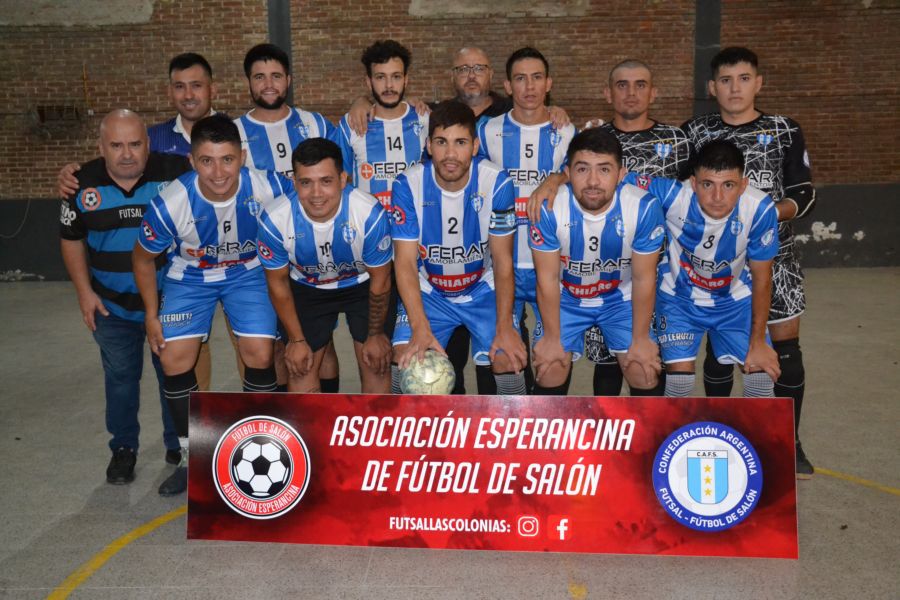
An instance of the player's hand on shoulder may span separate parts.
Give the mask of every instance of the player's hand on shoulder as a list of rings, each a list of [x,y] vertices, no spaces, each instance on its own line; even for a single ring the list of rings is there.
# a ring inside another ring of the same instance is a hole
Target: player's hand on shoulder
[[[62,198],[67,198],[72,196],[78,191],[79,187],[78,181],[74,174],[82,167],[77,163],[68,163],[63,166],[58,173],[57,182],[57,194]]]
[[[313,361],[313,353],[311,347],[304,339],[303,341],[290,341],[286,344],[285,353],[285,363],[289,373],[292,378],[300,378],[306,376],[312,367]]]
[[[548,107],[548,110],[551,124],[555,130],[561,129],[569,125],[571,121],[566,111],[561,107],[553,105]]]
[[[157,355],[160,355],[161,351],[165,346],[165,339],[163,335],[161,322],[158,317],[154,316],[152,317],[148,315],[145,319],[146,336],[152,352]]]
[[[363,362],[369,368],[379,375],[383,375],[389,372],[390,368],[392,348],[390,342],[385,334],[381,333],[374,335],[369,335],[363,344],[362,351]]]
[[[353,101],[348,114],[348,123],[351,129],[360,136],[364,136],[367,130],[368,122],[374,119],[375,105],[364,97],[359,97]]]
[[[751,340],[747,355],[744,362],[743,371],[745,373],[764,371],[775,381],[780,377],[781,371],[778,359],[778,355],[772,347],[765,343],[755,342]]]
[[[530,196],[527,203],[527,211],[529,220],[533,223],[539,222],[541,209],[542,204],[546,201],[548,210],[552,210],[555,198],[560,187],[566,183],[566,178],[563,174],[557,173],[553,173],[546,178]]]
[[[419,98],[410,98],[406,101],[415,110],[418,115],[423,116],[430,114],[431,110],[426,102]]]
[[[592,119],[587,121],[584,126],[582,130],[585,130],[593,128],[599,127],[605,124],[604,120],[600,118],[595,118],[597,119]]]

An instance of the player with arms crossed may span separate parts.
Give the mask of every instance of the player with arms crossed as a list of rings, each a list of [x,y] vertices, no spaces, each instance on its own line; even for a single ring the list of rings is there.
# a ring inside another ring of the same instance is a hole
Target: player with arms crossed
[[[480,154],[507,170],[515,186],[517,230],[514,249],[515,303],[514,309],[517,318],[524,314],[525,303],[530,302],[537,316],[536,279],[528,238],[527,201],[531,193],[551,174],[562,170],[568,145],[575,133],[573,124],[557,129],[551,122],[546,100],[552,86],[547,59],[537,49],[526,47],[514,52],[507,60],[505,88],[513,100],[513,108],[507,113],[484,122],[479,128]],[[528,338],[523,326],[523,338]]]
[[[467,106],[454,100],[439,104],[431,114],[427,146],[431,159],[414,166],[396,180],[393,187],[393,234],[397,284],[401,299],[393,341],[395,361],[401,369],[430,348],[442,353],[453,330],[463,324],[472,336],[472,355],[477,369],[493,371],[498,393],[502,395],[522,395],[526,393],[523,369],[526,363],[526,350],[517,332],[513,309],[514,290],[512,260],[515,223],[512,182],[499,167],[481,158],[474,158],[478,151],[474,112]],[[399,369],[392,369],[392,391],[399,393]],[[479,373],[479,387],[485,377]]]
[[[340,148],[332,141],[316,138],[300,143],[293,153],[294,188],[263,211],[260,217],[258,252],[266,273],[269,294],[283,328],[287,345],[285,357],[289,374],[288,391],[315,393],[321,392],[318,373],[320,365],[340,313],[345,313],[354,344],[363,393],[390,393],[391,346],[386,324],[390,324],[390,278],[392,251],[389,215],[374,197],[348,185]]]
[[[693,119],[681,126],[697,149],[716,139],[727,139],[740,147],[746,162],[745,174],[752,185],[768,193],[775,202],[779,223],[779,251],[774,260],[771,309],[768,318],[769,330],[781,369],[781,375],[775,385],[775,396],[793,397],[795,416],[796,473],[799,478],[810,478],[815,470],[803,451],[798,433],[805,386],[805,373],[799,341],[800,317],[805,310],[805,296],[802,270],[795,254],[792,221],[808,214],[813,208],[815,197],[805,140],[800,126],[788,117],[763,113],[756,108],[756,98],[764,81],[758,71],[758,57],[748,48],[734,47],[723,49],[712,59],[709,91],[716,99],[720,112]],[[734,369],[710,359],[714,352],[708,352],[704,365],[707,395],[730,396]]]
[[[221,303],[238,339],[238,346],[244,366],[243,391],[260,392],[275,391],[277,383],[273,362],[273,343],[276,333],[276,317],[267,295],[265,280],[257,256],[257,216],[262,206],[285,192],[275,174],[243,168],[244,157],[237,126],[225,115],[212,115],[194,124],[190,159],[195,171],[184,175],[162,190],[147,210],[133,254],[135,280],[147,310],[145,322],[151,349],[159,355],[165,375],[165,393],[183,448],[181,465],[159,488],[160,495],[174,495],[186,490],[188,404],[190,392],[198,389],[194,368],[202,339],[208,335],[217,303]],[[158,256],[167,252],[173,243],[172,263],[165,277],[160,303],[153,265]]]
[[[695,362],[704,333],[710,337],[719,363],[744,365],[744,397],[770,397],[773,392],[773,383],[780,374],[777,355],[769,344],[766,325],[771,293],[772,261],[777,252],[777,216],[775,206],[767,194],[750,186],[744,175],[744,159],[739,149],[728,141],[720,140],[708,144],[699,150],[690,183],[660,178],[649,180],[631,174],[625,178],[647,186],[662,204],[669,239],[668,264],[659,283],[656,312],[657,337],[667,369],[665,392],[667,396],[688,397],[694,389]]]
[[[595,325],[601,326],[617,359],[621,364],[633,396],[652,395],[661,366],[657,345],[651,338],[651,320],[655,298],[657,264],[664,237],[663,215],[655,197],[633,185],[620,183],[626,172],[622,165],[622,147],[613,135],[598,129],[589,129],[576,135],[568,146],[566,172],[571,182],[559,190],[552,209],[544,204],[540,220],[530,228],[530,240],[537,277],[537,297],[543,322],[533,350],[536,375],[535,395],[563,395],[567,394],[572,360],[580,357],[586,330]]]

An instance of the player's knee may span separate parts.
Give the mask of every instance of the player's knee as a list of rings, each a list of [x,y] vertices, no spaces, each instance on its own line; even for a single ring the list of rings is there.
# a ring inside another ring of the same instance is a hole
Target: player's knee
[[[779,385],[789,387],[799,387],[804,385],[805,379],[805,371],[798,337],[786,340],[773,342],[773,347],[778,355],[781,371],[781,375],[778,380]]]
[[[568,382],[568,376],[571,370],[571,364],[564,366],[554,362],[553,365],[543,372],[540,378],[535,381],[535,394],[540,395],[539,388],[555,388],[560,387]]]
[[[256,338],[242,337],[239,342],[240,357],[246,367],[257,369],[266,369],[272,366],[274,354],[273,341],[267,338]]]
[[[501,373],[513,371],[512,364],[508,356],[504,353],[497,353],[492,361],[491,368],[493,373]]]

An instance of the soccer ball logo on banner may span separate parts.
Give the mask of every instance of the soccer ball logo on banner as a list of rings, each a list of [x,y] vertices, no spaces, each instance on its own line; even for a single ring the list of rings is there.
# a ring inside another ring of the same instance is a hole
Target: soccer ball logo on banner
[[[269,519],[281,516],[293,508],[303,496],[309,483],[310,461],[306,444],[294,428],[282,420],[266,416],[253,416],[235,423],[224,432],[216,445],[213,457],[213,481],[220,496],[227,506],[243,516],[255,519]]]
[[[413,359],[408,366],[400,371],[400,386],[402,393],[409,394],[436,395],[446,395],[452,391],[455,383],[455,373],[452,364],[446,356],[440,354],[433,350],[427,350],[422,360]]]

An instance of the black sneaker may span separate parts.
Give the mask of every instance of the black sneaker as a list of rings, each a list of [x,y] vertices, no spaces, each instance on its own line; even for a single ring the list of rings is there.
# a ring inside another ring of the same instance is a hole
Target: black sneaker
[[[182,454],[180,449],[172,450],[167,448],[165,456],[165,463],[172,465],[179,465],[181,461]]]
[[[136,453],[134,449],[126,447],[120,447],[114,451],[111,459],[106,471],[106,478],[108,483],[116,485],[128,484],[134,480],[134,470],[136,462]]]
[[[170,477],[163,481],[158,490],[160,496],[168,497],[177,495],[183,493],[187,488],[187,467],[182,466],[178,466]]]
[[[814,468],[813,466],[806,456],[799,440],[795,442],[796,466],[796,478],[804,480],[811,479],[814,473]]]

